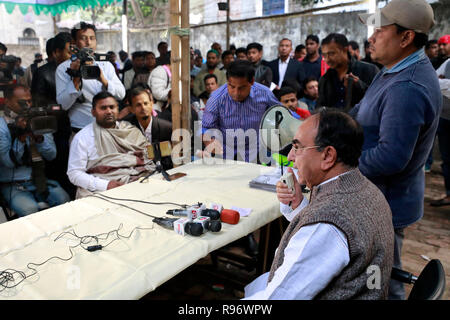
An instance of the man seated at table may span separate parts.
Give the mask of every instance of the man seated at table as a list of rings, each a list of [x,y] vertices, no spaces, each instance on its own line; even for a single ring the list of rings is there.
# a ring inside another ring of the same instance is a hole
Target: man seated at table
[[[172,124],[168,121],[155,116],[153,112],[153,100],[152,96],[148,90],[141,86],[130,89],[128,93],[128,102],[129,100],[131,114],[125,117],[123,120],[128,121],[142,132],[150,143],[155,143],[167,141],[170,142],[172,134]],[[174,167],[170,157],[171,156],[161,158],[161,164],[166,171]]]
[[[75,135],[70,148],[68,168],[67,173],[71,182],[78,187],[76,198],[80,198],[88,195],[92,192],[108,190],[136,180],[141,177],[146,175],[155,170],[155,165],[147,156],[146,147],[150,144],[140,130],[127,121],[117,122],[118,112],[118,102],[111,93],[103,91],[94,96],[93,101],[92,114],[97,120],[88,125]]]
[[[57,181],[46,179],[44,159],[49,161],[55,159],[57,153],[52,133],[38,134],[31,130],[30,122],[32,118],[27,115],[31,106],[32,96],[29,88],[21,85],[13,85],[5,91],[5,106],[4,115],[0,117],[0,195],[9,207],[20,217],[35,213],[47,205],[56,206],[70,201],[70,197],[61,187]]]
[[[277,195],[281,205],[281,211],[290,222],[277,248],[270,272],[263,274],[245,288],[247,299],[387,299],[390,277],[393,261],[394,231],[392,225],[392,216],[388,203],[379,189],[359,172],[358,163],[363,143],[363,131],[360,125],[348,115],[342,112],[327,108],[323,108],[317,113],[308,118],[297,130],[288,159],[294,162],[298,172],[298,180],[294,177],[295,193],[291,194],[286,185],[280,182],[277,185]],[[303,198],[300,184],[306,184],[311,190],[310,200]]]

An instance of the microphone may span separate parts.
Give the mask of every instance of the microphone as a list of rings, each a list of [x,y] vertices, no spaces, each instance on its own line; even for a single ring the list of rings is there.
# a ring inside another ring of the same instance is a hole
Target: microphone
[[[202,216],[200,216],[193,221],[193,223],[201,224],[204,231],[219,232],[221,229],[221,222],[218,220],[211,220],[210,217]]]
[[[240,215],[238,211],[233,210],[229,209],[223,209],[220,215],[220,218],[222,222],[230,224],[236,224],[238,223],[240,219]]]
[[[203,227],[201,223],[197,223],[191,222],[188,219],[184,218],[179,219],[175,218],[165,218],[161,217],[159,218],[155,218],[151,221],[167,229],[173,229],[177,233],[184,236],[186,234],[194,236],[199,236],[203,234]]]

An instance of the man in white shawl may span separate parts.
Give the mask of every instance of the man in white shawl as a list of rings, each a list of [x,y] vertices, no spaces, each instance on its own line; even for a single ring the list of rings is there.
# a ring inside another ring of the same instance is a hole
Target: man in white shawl
[[[96,191],[105,191],[137,180],[141,177],[155,171],[156,166],[147,156],[148,141],[139,129],[125,121],[120,122],[116,121],[118,116],[118,103],[114,96],[105,90],[93,97],[92,114],[96,119],[75,135],[70,147],[68,169],[67,173],[70,180],[77,188],[76,198],[82,198]]]

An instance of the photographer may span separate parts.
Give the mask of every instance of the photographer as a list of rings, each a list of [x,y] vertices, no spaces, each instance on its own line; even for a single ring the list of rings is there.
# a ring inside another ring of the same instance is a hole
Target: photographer
[[[117,76],[114,68],[109,61],[93,61],[92,57],[86,59],[87,52],[85,48],[96,50],[97,43],[95,26],[81,22],[79,26],[74,27],[71,31],[72,38],[78,50],[77,58],[73,61],[74,57],[64,62],[58,66],[56,73],[56,80],[57,102],[62,105],[63,110],[68,110],[72,131],[76,133],[94,120],[91,113],[92,105],[92,98],[98,93],[102,91],[108,91],[116,98],[121,100],[125,95],[125,88]],[[99,75],[97,79],[83,79],[79,73],[83,66],[99,66]]]
[[[38,203],[46,202],[51,206],[59,205],[70,200],[67,194],[56,181],[46,179],[44,172],[42,157],[49,161],[56,157],[56,148],[51,134],[36,135],[31,131],[27,114],[31,106],[31,94],[29,88],[19,85],[15,85],[5,91],[5,116],[0,118],[0,173],[0,191],[3,198],[11,209],[20,217],[36,212],[40,209]]]

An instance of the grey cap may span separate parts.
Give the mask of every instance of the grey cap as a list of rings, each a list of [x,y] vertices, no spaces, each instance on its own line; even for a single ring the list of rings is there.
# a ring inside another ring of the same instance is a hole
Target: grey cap
[[[359,18],[363,24],[375,27],[380,27],[395,24],[414,31],[420,33],[428,34],[429,30],[435,25],[434,15],[432,7],[424,0],[393,0],[380,10],[378,8],[374,14],[359,14]]]

